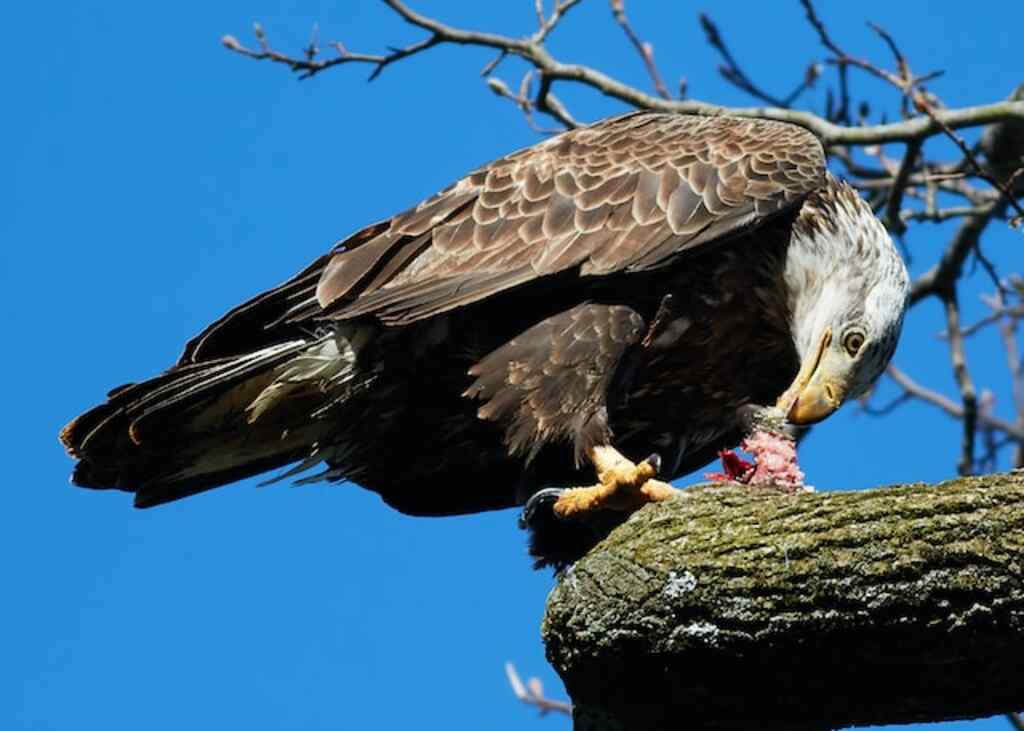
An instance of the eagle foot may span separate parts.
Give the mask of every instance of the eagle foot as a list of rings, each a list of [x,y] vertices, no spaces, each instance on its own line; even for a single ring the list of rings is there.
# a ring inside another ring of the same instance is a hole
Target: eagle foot
[[[552,509],[555,515],[564,519],[582,517],[591,512],[604,509],[625,512],[635,511],[647,503],[665,500],[677,494],[677,490],[664,482],[654,479],[660,467],[660,458],[656,454],[639,463],[633,463],[611,447],[595,447],[591,452],[591,458],[597,471],[599,482],[594,486],[569,488],[561,492]]]

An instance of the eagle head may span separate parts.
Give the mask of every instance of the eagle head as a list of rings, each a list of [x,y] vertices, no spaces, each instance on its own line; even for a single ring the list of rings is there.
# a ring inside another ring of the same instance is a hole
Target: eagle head
[[[790,298],[791,328],[801,364],[797,377],[776,404],[793,424],[813,424],[834,413],[846,400],[863,395],[884,371],[895,350],[908,302],[910,286],[908,272],[886,229],[852,187],[828,175],[824,187],[807,198],[796,220],[787,256],[785,276]]]

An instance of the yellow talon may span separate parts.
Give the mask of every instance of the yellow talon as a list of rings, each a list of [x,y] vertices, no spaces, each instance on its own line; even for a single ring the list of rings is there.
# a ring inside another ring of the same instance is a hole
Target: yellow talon
[[[632,512],[647,503],[665,500],[675,495],[678,491],[666,483],[653,479],[657,472],[657,467],[648,460],[635,464],[610,446],[599,446],[590,451],[590,457],[597,471],[599,483],[593,486],[572,488],[563,493],[553,507],[555,514],[564,518],[579,516],[595,510],[604,509]]]

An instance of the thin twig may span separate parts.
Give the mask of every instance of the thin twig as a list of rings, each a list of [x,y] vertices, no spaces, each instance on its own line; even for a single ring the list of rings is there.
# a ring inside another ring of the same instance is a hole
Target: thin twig
[[[995,430],[989,428],[983,423],[979,423],[978,428],[979,435],[983,450],[982,454],[975,459],[978,471],[982,473],[996,471],[999,451],[1010,442],[1005,439],[999,439]],[[991,415],[994,411],[995,405],[995,395],[990,389],[983,389],[978,399],[978,410],[979,416]]]
[[[964,263],[969,255],[978,245],[982,233],[993,219],[1000,216],[1005,209],[1005,202],[998,201],[988,204],[980,214],[966,217],[938,262],[929,270],[914,281],[911,289],[910,304],[913,305],[929,296],[937,295],[954,286],[962,273]]]
[[[659,96],[666,100],[672,98],[654,61],[653,46],[649,43],[643,42],[633,30],[628,20],[625,9],[625,0],[610,0],[610,6],[614,18],[640,56]]]
[[[511,662],[505,662],[505,669],[506,675],[513,692],[519,700],[538,709],[541,716],[552,711],[572,716],[572,705],[566,702],[549,699],[544,695],[541,683],[538,678],[531,678],[525,685]]]
[[[885,222],[888,228],[901,236],[906,229],[906,224],[900,214],[903,196],[911,173],[916,164],[924,141],[916,140],[908,143],[901,163],[892,185],[886,206]]]
[[[884,405],[880,406],[875,406],[866,400],[861,403],[861,407],[864,412],[873,416],[885,416],[893,412],[898,408],[914,397],[909,393],[903,392]]]
[[[961,333],[960,316],[957,294],[953,287],[942,296],[946,314],[950,353],[954,378],[959,387],[962,404],[963,435],[960,461],[957,468],[961,475],[968,475],[974,472],[975,433],[978,419],[978,407],[976,390],[968,368],[963,337]]]
[[[905,222],[913,221],[920,222],[933,222],[940,223],[952,219],[983,215],[986,211],[985,206],[954,206],[949,208],[935,209],[930,211],[912,210],[903,210],[900,214],[900,218]]]
[[[698,18],[708,43],[724,60],[725,64],[718,68],[720,74],[728,82],[755,98],[778,107],[787,108],[806,90],[812,87],[820,74],[820,66],[812,63],[807,69],[802,80],[790,94],[783,98],[776,97],[757,86],[741,68],[725,42],[716,24],[705,13],[699,13]]]
[[[912,397],[937,407],[956,420],[963,420],[963,410],[962,406],[942,394],[920,385],[895,365],[890,365],[887,369],[886,373],[896,384]],[[1003,433],[1017,441],[1024,441],[1024,429],[1007,421],[991,415],[980,414],[978,419],[986,428],[990,428]]]
[[[536,108],[561,122],[568,129],[575,128],[579,125],[558,97],[551,92],[552,79],[546,76],[542,76],[537,96],[534,100]]]
[[[335,50],[336,56],[325,59],[316,59],[320,49],[312,42],[304,50],[301,58],[282,53],[271,48],[262,27],[258,23],[253,26],[260,49],[256,50],[245,47],[232,35],[222,36],[221,43],[228,49],[241,55],[257,60],[267,60],[288,66],[302,80],[310,78],[319,73],[336,66],[352,63],[371,64],[374,68],[368,79],[373,80],[390,64],[426,50],[441,42],[439,38],[433,37],[406,47],[391,49],[390,54],[382,55],[356,53],[350,52],[340,41],[334,41],[330,44]]]
[[[554,134],[562,130],[546,128],[537,123],[534,114],[534,105],[532,100],[527,96],[529,80],[533,73],[528,71],[522,79],[519,93],[514,93],[503,80],[495,76],[490,76],[486,80],[489,89],[497,95],[513,102],[522,112],[529,127],[538,134]]]
[[[922,95],[915,94],[914,99],[915,107],[930,117],[939,127],[945,135],[955,143],[975,174],[989,183],[1001,193],[1003,199],[1015,210],[1017,215],[1011,225],[1017,227],[1024,218],[1024,208],[1017,200],[1011,180],[1001,180],[987,171],[978,160],[963,138],[938,117],[932,103]]]
[[[555,96],[541,84],[541,89],[534,98],[529,97],[534,74],[532,70],[525,73],[521,81],[518,93],[513,93],[506,83],[498,77],[492,76],[488,77],[486,81],[489,88],[497,95],[513,102],[519,107],[532,130],[540,134],[553,134],[576,127],[578,123]],[[535,109],[541,111],[555,118],[563,124],[563,129],[555,129],[543,127],[537,122],[534,116]]]
[[[1005,295],[1003,291],[997,291],[990,303],[996,311],[1003,313],[999,320],[999,329],[1005,352],[1011,385],[1011,389],[1016,416],[1016,424],[1024,430],[1024,367],[1022,367],[1021,353],[1017,339],[1017,328],[1021,318],[1006,314]],[[1013,462],[1015,467],[1024,467],[1024,442],[1020,442],[1015,450]]]
[[[538,44],[542,43],[555,28],[569,10],[582,0],[556,0],[551,16],[545,18],[543,7],[543,0],[535,0],[535,7],[538,18],[539,27],[537,32],[531,38],[532,42]]]
[[[971,325],[963,328],[961,332],[964,337],[969,337],[998,322],[1004,318],[1014,323],[1024,318],[1024,305],[1018,305],[1014,307],[993,308],[992,312]],[[945,330],[937,334],[940,339],[948,339],[948,334]]]
[[[848,68],[842,65],[838,70],[840,95],[840,106],[836,113],[836,119],[830,120],[841,124],[849,124],[851,121],[849,114],[850,95],[849,92]]]
[[[508,55],[507,51],[502,50],[496,57],[482,68],[480,74],[483,77],[487,77],[496,70],[496,69],[500,64]]]
[[[839,47],[831,37],[816,10],[811,0],[800,0],[805,12],[808,21],[816,31],[823,46],[832,53],[834,57],[828,61],[841,68],[845,66],[853,66],[861,69],[879,78],[897,86],[901,86],[901,81],[898,76],[882,69],[863,59],[851,56]]]

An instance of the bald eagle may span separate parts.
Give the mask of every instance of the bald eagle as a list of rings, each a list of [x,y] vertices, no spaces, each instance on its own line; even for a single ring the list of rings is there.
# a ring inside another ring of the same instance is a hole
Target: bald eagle
[[[322,463],[324,470],[298,481],[351,481],[376,492],[391,506],[413,515],[461,514],[520,505],[542,487],[593,484],[594,488],[566,493],[554,507],[564,515],[617,506],[630,509],[673,493],[664,482],[699,468],[743,436],[745,407],[777,407],[795,425],[819,421],[868,388],[886,366],[897,343],[908,295],[907,271],[884,228],[853,189],[829,175],[820,141],[797,126],[766,120],[635,112],[569,131],[481,167],[413,208],[354,233],[287,282],[231,310],[188,343],[178,362],[161,376],[111,390],[107,401],[68,423],[60,438],[77,463],[72,478],[77,486],[134,491],[136,507],[152,507],[295,462],[285,479]]]

